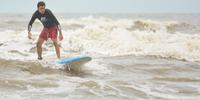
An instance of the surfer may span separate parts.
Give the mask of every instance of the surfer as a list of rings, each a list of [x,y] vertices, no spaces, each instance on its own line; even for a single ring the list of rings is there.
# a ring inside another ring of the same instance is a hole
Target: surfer
[[[45,9],[45,3],[43,1],[39,1],[37,5],[37,9],[32,16],[32,17],[28,25],[28,38],[31,39],[32,39],[32,35],[31,30],[33,22],[34,24],[35,19],[39,19],[43,25],[44,27],[40,34],[36,44],[38,57],[39,60],[42,60],[42,46],[43,42],[49,38],[51,38],[51,40],[52,40],[55,47],[56,52],[57,56],[57,58],[60,58],[60,48],[58,43],[57,36],[58,30],[59,32],[59,36],[58,36],[60,41],[64,39],[63,38],[61,27],[60,24],[54,15],[49,9]]]

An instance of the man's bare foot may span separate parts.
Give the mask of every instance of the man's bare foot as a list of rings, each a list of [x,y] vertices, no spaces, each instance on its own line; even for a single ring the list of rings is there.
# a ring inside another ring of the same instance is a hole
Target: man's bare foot
[[[43,58],[42,57],[38,57],[38,60],[42,60]]]

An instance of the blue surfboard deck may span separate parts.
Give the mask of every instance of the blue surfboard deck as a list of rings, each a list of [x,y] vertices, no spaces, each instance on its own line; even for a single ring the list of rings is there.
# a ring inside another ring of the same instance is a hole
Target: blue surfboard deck
[[[59,64],[70,64],[71,63],[81,61],[79,62],[85,63],[91,60],[93,58],[89,56],[77,56],[79,57],[74,57],[67,59],[63,59],[57,62]]]

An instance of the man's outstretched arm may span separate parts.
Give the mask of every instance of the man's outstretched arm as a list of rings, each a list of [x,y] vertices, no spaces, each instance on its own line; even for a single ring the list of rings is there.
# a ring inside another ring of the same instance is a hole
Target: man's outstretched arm
[[[32,35],[31,32],[32,25],[34,22],[36,18],[36,14],[35,12],[32,16],[32,17],[28,25],[28,38],[31,39],[32,39]]]

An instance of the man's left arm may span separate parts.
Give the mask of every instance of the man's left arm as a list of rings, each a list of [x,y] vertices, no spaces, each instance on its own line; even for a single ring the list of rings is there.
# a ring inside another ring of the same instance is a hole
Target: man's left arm
[[[53,18],[54,22],[56,23],[59,33],[59,39],[62,40],[63,39],[62,30],[61,26],[57,19],[54,15],[50,10],[48,10],[50,14]]]

